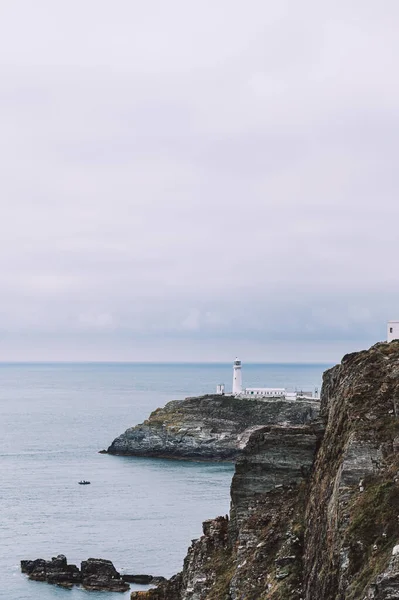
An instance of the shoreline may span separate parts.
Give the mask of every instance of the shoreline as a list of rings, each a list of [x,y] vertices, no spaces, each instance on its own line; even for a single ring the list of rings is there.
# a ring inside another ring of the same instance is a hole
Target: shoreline
[[[219,464],[221,463],[234,465],[238,457],[229,459],[216,458],[208,458],[177,456],[172,456],[164,454],[136,454],[132,453],[128,454],[115,452],[109,452],[106,450],[102,450],[97,452],[100,454],[104,454],[109,456],[113,456],[129,458],[154,459],[157,459],[173,461],[189,462],[208,463],[212,463]]]

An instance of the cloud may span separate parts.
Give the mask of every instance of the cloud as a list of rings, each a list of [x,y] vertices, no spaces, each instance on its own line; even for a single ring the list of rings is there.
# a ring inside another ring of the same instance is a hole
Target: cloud
[[[182,0],[140,2],[95,0],[65,2],[16,0],[0,8],[0,158],[2,165],[0,239],[1,299],[0,334],[8,337],[0,358],[49,358],[72,359],[79,345],[79,359],[152,357],[162,355],[166,343],[171,358],[215,359],[237,354],[261,360],[278,355],[280,360],[300,357],[338,359],[341,351],[368,344],[385,335],[385,320],[398,317],[399,283],[396,274],[398,203],[399,83],[394,62],[399,50],[395,24],[399,17],[399,5],[389,0],[382,7],[376,0],[337,2],[329,7],[313,0],[272,2],[224,0],[186,3]]]
[[[91,312],[79,315],[78,324],[88,329],[101,330],[108,330],[114,328],[115,323],[112,315],[105,313],[99,313],[95,311],[91,311]]]

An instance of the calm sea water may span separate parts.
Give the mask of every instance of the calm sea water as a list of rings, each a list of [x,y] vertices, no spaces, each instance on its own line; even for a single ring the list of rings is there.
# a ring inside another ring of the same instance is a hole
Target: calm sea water
[[[229,488],[233,471],[233,465],[108,456],[97,453],[129,426],[142,422],[152,410],[170,400],[214,391],[216,384],[231,379],[231,365],[217,364],[0,364],[0,597],[9,600],[87,599],[106,600],[129,597],[129,595],[87,592],[79,589],[68,591],[42,583],[30,582],[19,571],[20,559],[47,558],[63,552],[70,562],[78,562],[91,556],[111,559],[117,568],[132,573],[147,573],[169,576],[181,569],[183,559],[191,539],[200,536],[202,520],[229,512]],[[244,384],[296,387],[310,389],[320,385],[324,365],[245,365],[243,372]],[[79,486],[77,482],[83,478],[92,481],[91,486]]]

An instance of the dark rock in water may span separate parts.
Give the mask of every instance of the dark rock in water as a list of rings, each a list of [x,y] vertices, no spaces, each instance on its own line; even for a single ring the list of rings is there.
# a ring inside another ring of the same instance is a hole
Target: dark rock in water
[[[139,585],[147,585],[151,584],[154,585],[158,585],[166,580],[166,578],[161,576],[155,576],[143,574],[132,575],[128,574],[123,574],[122,579],[127,582],[132,583]]]
[[[42,559],[37,559],[32,561],[26,560],[21,561],[21,568],[22,572],[27,574],[30,578],[39,581],[46,581],[46,561]]]
[[[100,559],[89,559],[81,563],[81,571],[75,564],[68,565],[65,555],[60,555],[52,558],[50,562],[42,559],[21,561],[21,571],[27,574],[30,580],[41,581],[67,588],[71,588],[74,584],[82,584],[85,589],[92,590],[102,591],[125,592],[129,590],[129,586],[127,582],[123,580],[111,561]]]
[[[154,579],[155,578],[151,575],[138,574],[138,575],[123,574],[122,576],[122,580],[130,583],[134,583],[140,585],[147,585],[152,583]]]
[[[38,559],[33,561],[29,561],[25,560],[21,561],[21,568],[22,572],[27,574],[31,580],[40,581],[45,581],[54,584],[78,584],[81,580],[80,571],[76,565],[68,565],[66,557],[63,555],[58,555],[57,557],[53,557],[50,562],[42,559]]]
[[[102,559],[93,558],[89,558],[88,560],[82,561],[81,566],[81,573],[83,579],[93,576],[98,576],[105,577],[111,579],[116,579],[120,578],[120,574],[115,568],[112,562],[108,560]]]
[[[62,582],[58,582],[54,584],[60,587],[67,589],[72,589],[75,584],[74,583]]]
[[[154,411],[144,423],[131,428],[114,440],[108,450],[108,454],[142,456],[194,460],[227,461],[235,461],[242,451],[254,430],[265,425],[305,425],[318,417],[320,402],[311,400],[268,400],[260,401],[217,395],[200,396],[178,401],[173,401]]]
[[[45,570],[45,565],[46,561],[42,559],[38,559],[34,560],[21,560],[21,572],[29,575],[35,570],[39,570],[39,566],[44,572]]]
[[[127,582],[123,580],[111,561],[102,559],[89,558],[88,560],[81,563],[81,570],[82,584],[85,589],[96,591],[107,591],[124,592],[130,589]]]

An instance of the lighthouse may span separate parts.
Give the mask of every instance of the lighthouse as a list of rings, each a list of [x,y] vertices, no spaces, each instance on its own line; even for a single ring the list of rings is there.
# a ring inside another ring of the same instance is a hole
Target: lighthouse
[[[242,384],[241,365],[241,361],[237,357],[234,362],[233,369],[233,382],[232,391],[233,395],[241,394],[242,390]]]

